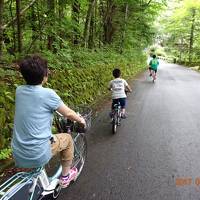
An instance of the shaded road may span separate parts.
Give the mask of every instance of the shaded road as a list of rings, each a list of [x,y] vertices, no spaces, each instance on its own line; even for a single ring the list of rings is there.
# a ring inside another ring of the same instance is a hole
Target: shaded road
[[[200,74],[194,71],[176,65],[161,63],[158,75],[158,79],[155,84],[149,81],[146,73],[136,80],[133,85],[134,92],[129,95],[127,108],[128,118],[123,121],[118,133],[115,135],[111,135],[111,124],[109,124],[108,112],[109,108],[108,106],[103,110],[95,120],[90,134],[88,137],[88,156],[86,164],[82,174],[77,182],[67,189],[63,190],[59,200],[163,200],[196,200],[200,199],[200,186],[195,185],[195,181],[200,175]],[[184,186],[176,185],[177,178],[185,178],[191,178],[191,183]]]

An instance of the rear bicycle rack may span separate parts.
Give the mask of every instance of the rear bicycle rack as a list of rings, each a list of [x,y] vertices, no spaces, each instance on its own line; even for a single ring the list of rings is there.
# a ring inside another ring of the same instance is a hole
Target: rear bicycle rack
[[[31,172],[20,172],[14,175],[1,185],[0,186],[0,200],[8,200],[12,197],[21,189],[27,184],[32,182],[34,184],[37,182],[38,176],[43,168],[39,168]],[[30,200],[33,198],[34,190],[30,193],[32,193],[30,196]]]

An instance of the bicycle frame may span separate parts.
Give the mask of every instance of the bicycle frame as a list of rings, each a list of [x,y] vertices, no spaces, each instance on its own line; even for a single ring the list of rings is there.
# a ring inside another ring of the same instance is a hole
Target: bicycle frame
[[[119,102],[117,103],[119,104],[115,104],[114,107],[114,116],[115,116],[120,119],[121,119],[121,106]]]
[[[16,174],[9,179],[1,185],[0,186],[0,200],[10,200],[8,199],[17,200],[22,200],[20,199],[27,200],[40,200],[44,198],[49,195],[53,195],[53,199],[57,198],[60,192],[61,188],[59,184],[59,178],[62,172],[62,166],[60,165],[53,176],[49,177],[44,167],[37,168],[30,172],[20,172]],[[87,147],[87,143],[84,139],[85,137],[83,133],[79,133],[75,131],[74,130],[71,134],[73,139],[74,145],[74,161],[73,166],[77,166],[79,172],[77,177],[79,176],[82,170],[85,160],[82,153],[86,151],[83,150],[88,148]],[[78,146],[81,144],[86,145],[86,147],[82,149]],[[67,130],[70,130],[68,126],[66,126]],[[81,140],[79,140],[79,136]]]
[[[33,171],[28,173],[29,172],[20,172],[16,174],[9,179],[3,184],[0,187],[0,200],[6,200],[12,197],[20,190],[25,186],[32,182],[34,186],[36,181],[33,180],[38,180],[39,176],[37,175],[40,175],[43,169],[44,168],[39,168]],[[33,192],[32,193],[30,197],[30,200],[34,199],[33,198],[33,196],[35,189],[35,186],[34,188],[32,191],[29,192]]]
[[[114,109],[112,110],[114,110],[112,118],[112,131],[114,135],[117,131],[117,126],[121,125],[120,124],[121,116],[121,107],[119,101],[118,103],[114,105]]]
[[[150,72],[152,74],[152,78],[153,80],[151,81],[155,82],[156,78],[156,72],[155,71],[151,69]]]
[[[31,172],[20,172],[16,174],[13,176],[0,186],[0,200],[7,200],[14,196],[14,195],[24,187],[31,184],[31,186],[29,189],[29,193],[30,195],[29,200],[33,200],[36,187],[38,183],[42,189],[40,194],[41,198],[48,195],[53,194],[54,190],[59,183],[59,178],[61,174],[62,170],[61,164],[58,169],[52,177],[48,177],[48,176],[44,167],[42,167],[38,168]],[[81,133],[77,133],[77,135],[73,138],[74,144],[75,157],[80,156],[80,153],[75,143]],[[78,170],[81,171],[81,169]]]

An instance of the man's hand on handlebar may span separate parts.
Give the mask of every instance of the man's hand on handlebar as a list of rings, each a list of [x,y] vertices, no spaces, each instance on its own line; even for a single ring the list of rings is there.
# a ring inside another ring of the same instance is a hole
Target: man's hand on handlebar
[[[84,118],[71,109],[67,106],[63,104],[56,110],[63,115],[65,117],[71,120],[71,121],[75,121],[81,124],[85,127],[86,127],[86,123]]]
[[[86,128],[86,123],[85,119],[81,116],[78,117],[80,117],[80,121],[77,122],[80,123],[82,125],[83,125],[84,128]]]

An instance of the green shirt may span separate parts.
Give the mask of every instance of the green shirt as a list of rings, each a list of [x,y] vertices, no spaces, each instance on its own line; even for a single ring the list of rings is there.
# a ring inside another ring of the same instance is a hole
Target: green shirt
[[[150,66],[153,70],[157,70],[159,63],[159,61],[155,58],[151,60],[149,64]]]

